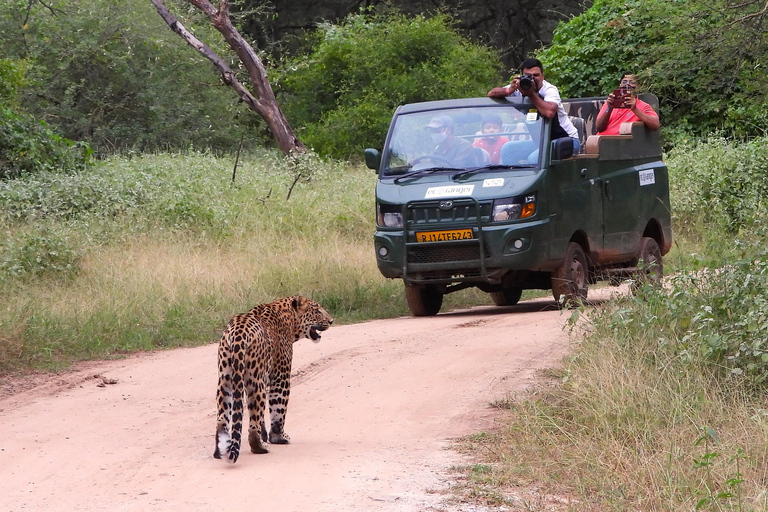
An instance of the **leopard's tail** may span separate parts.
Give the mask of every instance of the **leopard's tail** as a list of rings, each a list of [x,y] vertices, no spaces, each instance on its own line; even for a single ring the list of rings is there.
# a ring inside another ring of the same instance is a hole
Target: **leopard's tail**
[[[231,463],[235,463],[239,456],[242,432],[244,389],[244,356],[243,351],[236,351],[227,358],[226,364],[220,364],[219,386],[217,399],[218,405],[218,412],[216,436],[216,446],[214,454],[215,459],[224,457]]]
[[[235,463],[239,456],[242,432],[243,402],[242,385],[240,391],[236,386],[231,394],[230,407],[228,410],[232,414],[219,419],[217,424],[216,439],[216,448],[214,454],[215,459],[224,457],[231,463]],[[231,422],[227,420],[231,418]]]

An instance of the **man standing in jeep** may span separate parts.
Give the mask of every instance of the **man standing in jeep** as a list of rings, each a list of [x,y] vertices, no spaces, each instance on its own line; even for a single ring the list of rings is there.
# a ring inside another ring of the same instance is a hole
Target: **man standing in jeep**
[[[501,98],[508,96],[524,96],[529,98],[542,116],[553,120],[552,127],[552,140],[563,137],[571,137],[574,141],[574,153],[579,153],[580,145],[577,129],[573,125],[563,107],[559,91],[556,87],[544,79],[543,65],[538,59],[528,58],[523,61],[519,68],[523,75],[516,76],[508,86],[492,88],[487,94],[488,97]]]

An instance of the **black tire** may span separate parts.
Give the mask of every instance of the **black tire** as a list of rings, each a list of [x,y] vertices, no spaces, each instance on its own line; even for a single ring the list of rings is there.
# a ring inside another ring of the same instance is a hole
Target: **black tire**
[[[509,287],[497,292],[490,292],[491,299],[496,306],[510,306],[518,303],[522,294],[522,288],[516,287]]]
[[[660,285],[663,277],[663,264],[661,251],[659,246],[655,239],[648,237],[644,237],[641,242],[641,246],[638,258],[638,265],[639,269],[634,276],[633,291],[638,291],[643,285],[648,284],[655,286]]]
[[[443,298],[443,293],[434,287],[426,286],[421,286],[405,285],[405,295],[408,306],[413,316],[433,316],[437,314],[442,306]]]
[[[574,242],[570,242],[567,248],[562,264],[552,273],[551,282],[553,294],[556,301],[560,302],[569,307],[576,306],[587,299],[588,291],[588,280],[589,270],[586,256],[581,246]]]

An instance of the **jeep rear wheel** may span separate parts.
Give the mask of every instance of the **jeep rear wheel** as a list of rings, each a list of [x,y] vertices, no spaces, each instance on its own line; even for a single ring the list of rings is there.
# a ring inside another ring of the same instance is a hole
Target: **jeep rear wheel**
[[[661,251],[658,244],[655,239],[648,237],[642,239],[640,251],[638,256],[639,260],[638,265],[639,269],[635,274],[632,288],[635,292],[641,288],[644,284],[649,284],[654,286],[659,285],[663,277],[663,265]]]
[[[500,306],[510,306],[518,303],[522,294],[522,288],[516,287],[509,287],[497,292],[490,292],[490,295],[495,305]]]
[[[567,248],[563,262],[552,274],[551,281],[553,295],[556,301],[560,302],[569,307],[577,305],[586,300],[588,292],[588,266],[586,256],[581,246],[574,242],[570,242]]]
[[[413,316],[433,316],[437,314],[442,306],[443,298],[443,293],[435,287],[429,286],[418,286],[405,284],[405,295],[407,304]]]

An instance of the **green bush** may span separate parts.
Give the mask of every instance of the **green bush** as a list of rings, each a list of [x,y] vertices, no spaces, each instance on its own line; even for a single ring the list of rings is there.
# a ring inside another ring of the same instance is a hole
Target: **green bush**
[[[764,338],[768,329],[768,256],[762,255],[753,259],[740,261],[715,270],[702,269],[694,272],[681,272],[668,278],[668,286],[660,290],[643,289],[642,300],[635,299],[633,305],[615,311],[610,320],[613,330],[618,334],[632,324],[636,330],[651,333],[658,343],[673,351],[659,350],[659,365],[682,364],[705,368],[724,379],[734,379],[735,383],[745,384],[752,388],[765,388],[768,383],[768,341]],[[665,355],[675,361],[665,360]]]
[[[630,70],[639,75],[644,86],[659,97],[665,136],[674,138],[684,134],[704,135],[719,131],[742,138],[764,135],[768,117],[768,75],[761,71],[761,64],[768,52],[768,35],[764,28],[768,15],[759,3],[747,2],[737,5],[721,0],[712,2],[694,1],[598,0],[583,14],[557,26],[551,46],[538,53],[547,70],[548,77],[559,86],[564,96],[606,96],[615,86],[622,70]]]
[[[324,24],[312,42],[307,55],[286,61],[279,69],[274,84],[279,99],[290,121],[303,141],[321,154],[344,158],[360,154],[365,147],[381,147],[393,112],[401,104],[431,100],[484,95],[498,80],[500,66],[498,56],[490,49],[470,43],[451,27],[452,19],[443,13],[428,19],[422,16],[410,17],[398,14],[370,16],[360,14],[349,16],[340,25]]]
[[[681,229],[715,230],[730,236],[740,233],[756,233],[764,229],[768,211],[768,137],[757,138],[747,143],[740,143],[713,137],[703,141],[681,142],[665,158],[670,169],[670,193],[676,226]]]
[[[70,173],[85,169],[90,165],[92,152],[86,143],[74,142],[57,134],[41,121],[36,121],[29,117],[17,114],[6,108],[0,108],[0,180],[19,176],[23,174],[50,171]]]
[[[209,62],[168,28],[149,1],[57,0],[51,4],[13,0],[0,3],[0,41],[5,56],[25,64],[25,84],[18,91],[19,101],[27,113],[38,119],[45,119],[55,131],[70,139],[86,141],[100,154],[125,151],[140,151],[174,148],[209,147],[224,150],[236,148],[243,133],[250,135],[254,132],[248,125],[259,123],[258,118],[239,102],[235,93],[223,84]],[[220,35],[206,19],[188,5],[179,15],[180,20],[226,59],[230,58]]]
[[[73,249],[67,239],[49,230],[28,233],[18,239],[12,240],[10,245],[2,249],[0,260],[0,283],[11,278],[24,280],[33,277],[64,277],[74,275],[78,269],[79,254],[77,250]]]
[[[9,59],[0,59],[0,105],[9,105],[16,102],[18,92],[24,84],[24,74],[19,63]]]

